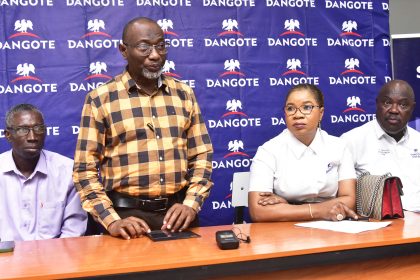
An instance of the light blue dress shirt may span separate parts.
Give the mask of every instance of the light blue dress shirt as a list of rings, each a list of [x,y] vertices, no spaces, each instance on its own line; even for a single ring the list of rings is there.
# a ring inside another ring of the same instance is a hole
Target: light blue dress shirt
[[[32,240],[47,239],[59,237],[74,237],[83,235],[86,229],[87,219],[87,214],[81,207],[80,199],[73,184],[72,177],[73,160],[53,152],[42,149],[38,163],[33,173],[27,178],[17,169],[10,150],[0,155],[0,235],[1,241],[22,240]]]

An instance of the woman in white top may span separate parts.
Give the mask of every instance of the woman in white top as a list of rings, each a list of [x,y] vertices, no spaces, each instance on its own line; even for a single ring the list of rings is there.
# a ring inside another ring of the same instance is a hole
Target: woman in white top
[[[251,167],[249,198],[249,208],[251,217],[254,222],[289,221],[319,219],[336,221],[349,217],[357,220],[357,215],[353,210],[355,206],[355,193],[356,177],[350,152],[342,139],[329,135],[318,127],[324,112],[324,105],[323,94],[316,86],[308,84],[301,84],[292,88],[287,94],[284,108],[287,128],[282,133],[260,146],[253,160]]]

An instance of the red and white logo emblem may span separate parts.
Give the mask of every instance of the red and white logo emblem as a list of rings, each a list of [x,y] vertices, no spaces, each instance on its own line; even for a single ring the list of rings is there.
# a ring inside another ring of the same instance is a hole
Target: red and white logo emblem
[[[238,156],[244,156],[249,157],[249,155],[245,153],[240,151],[240,150],[244,150],[244,144],[242,140],[232,140],[234,141],[229,141],[228,146],[228,150],[232,152],[224,156],[224,158],[228,158],[228,157],[240,155]]]
[[[162,73],[165,75],[178,78],[181,78],[181,76],[175,73],[170,72],[171,70],[175,71],[175,65],[174,61],[166,60],[164,65],[162,69]]]
[[[19,64],[16,69],[16,74],[20,76],[12,80],[11,82],[14,83],[18,81],[25,80],[33,80],[38,82],[42,82],[39,78],[35,76],[31,76],[31,73],[35,74],[35,67],[33,64],[29,63],[21,63],[23,64]]]
[[[234,59],[228,59],[230,60],[225,60],[224,65],[224,69],[228,71],[224,72],[219,76],[222,77],[228,75],[236,75],[245,76],[245,74],[239,71],[236,71],[236,69],[240,69],[240,63],[238,60]]]
[[[87,80],[95,78],[100,78],[111,79],[112,77],[108,75],[104,74],[102,74],[102,71],[107,72],[107,66],[105,62],[98,61],[90,63],[89,69],[89,73],[92,73],[84,80]]]
[[[222,23],[222,29],[226,31],[224,31],[218,34],[219,38],[220,36],[229,35],[236,35],[243,36],[243,35],[238,29],[238,23],[236,19],[232,19],[228,18],[230,19],[224,19]],[[234,30],[235,28],[236,30],[236,31]]]
[[[304,37],[305,35],[301,32],[296,29],[300,29],[300,24],[298,20],[296,19],[289,19],[284,21],[284,29],[288,31],[286,31],[279,35],[281,36],[290,35],[298,35]]]
[[[163,18],[165,19],[161,19],[157,20],[158,25],[159,25],[164,32],[164,34],[168,35],[179,36],[178,34],[174,32],[169,30],[169,29],[173,29],[173,21],[170,19]]]
[[[358,108],[357,105],[361,105],[361,101],[359,97],[357,96],[352,96],[347,98],[347,106],[350,107],[343,111],[343,113],[346,113],[350,111],[356,111],[365,112],[365,110],[361,108]]]
[[[10,39],[22,36],[28,36],[40,39],[40,37],[33,33],[27,31],[29,30],[33,30],[33,24],[31,20],[26,19],[22,19],[20,20],[16,20],[14,26],[14,31],[18,32],[16,33],[15,33],[8,38]]]
[[[341,75],[345,75],[347,74],[354,73],[362,75],[364,75],[364,73],[356,68],[356,67],[360,67],[359,64],[359,60],[356,58],[347,58],[345,61],[345,68],[349,69],[347,70],[342,72]]]
[[[287,60],[287,63],[286,68],[289,69],[289,70],[283,73],[282,76],[284,76],[292,74],[307,75],[305,72],[298,70],[298,68],[301,68],[301,62],[299,59],[293,58],[291,58]]]
[[[357,28],[358,26],[356,21],[348,20],[349,21],[344,21],[342,24],[342,30],[343,32],[339,35],[342,36],[350,36],[363,37],[358,33],[354,32],[353,30],[357,30]]]
[[[242,103],[240,100],[232,99],[233,100],[228,100],[226,103],[226,110],[230,112],[225,113],[221,118],[223,118],[232,115],[238,115],[246,117],[248,117],[245,113],[238,111],[243,109],[242,107]]]
[[[89,32],[82,36],[82,38],[88,37],[91,36],[103,36],[111,38],[111,35],[99,30],[105,30],[105,23],[103,20],[99,19],[91,19],[90,21],[89,19],[87,26],[87,30],[91,32]]]

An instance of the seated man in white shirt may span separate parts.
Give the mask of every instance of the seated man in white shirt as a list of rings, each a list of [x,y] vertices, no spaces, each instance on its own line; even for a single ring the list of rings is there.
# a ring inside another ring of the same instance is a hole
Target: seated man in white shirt
[[[73,184],[72,175],[73,161],[66,157],[43,149],[46,132],[46,128],[42,114],[37,108],[29,104],[19,104],[6,113],[6,129],[5,133],[6,139],[10,142],[12,149],[0,155],[0,235],[1,241],[48,239],[59,237],[71,237],[84,235],[86,228],[87,214],[81,207],[80,199]]]
[[[352,154],[357,175],[367,171],[374,175],[380,175],[390,172],[392,175],[400,177],[402,181],[404,195],[401,197],[404,210],[420,212],[420,132],[408,127],[407,124],[412,114],[415,107],[415,96],[412,88],[407,82],[400,80],[393,80],[382,86],[376,99],[376,119],[369,122],[342,135],[341,137],[347,140]]]

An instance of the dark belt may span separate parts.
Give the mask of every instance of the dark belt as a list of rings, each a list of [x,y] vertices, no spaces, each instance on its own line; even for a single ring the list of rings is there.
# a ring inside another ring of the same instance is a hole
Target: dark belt
[[[156,212],[165,211],[174,203],[177,198],[177,194],[170,196],[166,197],[152,198],[146,198],[131,196],[114,191],[109,191],[111,192],[107,192],[108,197],[110,198],[112,202],[114,207],[119,208],[126,208],[139,209],[145,211]]]

